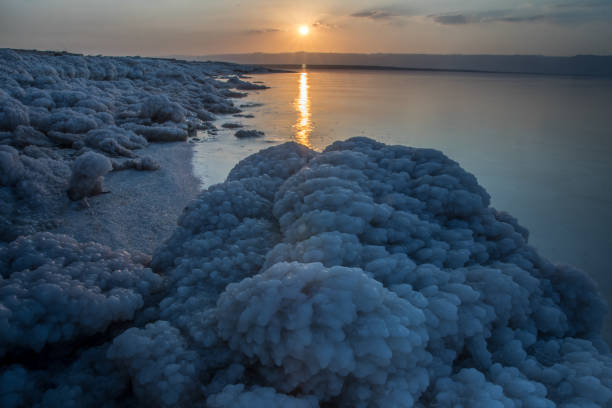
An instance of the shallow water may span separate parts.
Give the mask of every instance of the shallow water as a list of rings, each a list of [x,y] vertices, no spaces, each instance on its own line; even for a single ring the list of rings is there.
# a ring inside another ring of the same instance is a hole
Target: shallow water
[[[530,232],[530,242],[544,255],[555,262],[574,264],[592,275],[612,305],[612,275],[608,272],[612,250],[612,80],[558,77],[488,74],[323,70],[295,73],[254,75],[250,81],[264,81],[271,89],[251,93],[247,98],[236,100],[236,104],[260,103],[264,105],[244,109],[255,118],[222,117],[217,123],[238,122],[266,133],[265,139],[237,140],[231,131],[220,131],[216,138],[197,145],[195,163],[196,173],[208,184],[222,181],[237,161],[273,143],[294,140],[319,150],[336,140],[362,135],[387,143],[439,149],[474,174],[492,197],[492,206],[513,214]]]

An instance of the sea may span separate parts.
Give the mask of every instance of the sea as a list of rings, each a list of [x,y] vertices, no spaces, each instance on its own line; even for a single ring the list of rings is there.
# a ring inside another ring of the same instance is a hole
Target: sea
[[[366,136],[385,143],[438,149],[474,175],[491,196],[491,206],[512,214],[530,233],[529,242],[544,256],[556,263],[571,264],[587,272],[597,283],[602,294],[612,304],[612,79],[599,78],[483,73],[373,70],[321,70],[306,68],[292,72],[253,75],[247,80],[264,83],[269,89],[249,92],[247,97],[235,100],[236,105],[242,107],[244,116],[222,115],[215,123],[220,130],[215,134],[202,133],[195,148],[194,169],[205,187],[224,180],[231,168],[241,159],[266,147],[288,141],[295,141],[320,151],[334,141],[357,136]],[[266,137],[250,140],[234,138],[235,129],[222,129],[224,123],[242,124],[244,128],[263,131]],[[606,338],[612,339],[612,318],[607,319]]]

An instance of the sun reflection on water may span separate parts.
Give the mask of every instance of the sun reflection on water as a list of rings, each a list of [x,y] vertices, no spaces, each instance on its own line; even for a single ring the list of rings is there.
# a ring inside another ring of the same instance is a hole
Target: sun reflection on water
[[[308,82],[308,72],[301,72],[298,81],[299,85],[299,94],[294,103],[294,105],[298,113],[298,119],[294,127],[296,130],[295,137],[298,143],[302,144],[310,148],[311,146],[309,137],[312,129],[310,106],[310,101],[308,91],[309,87]]]

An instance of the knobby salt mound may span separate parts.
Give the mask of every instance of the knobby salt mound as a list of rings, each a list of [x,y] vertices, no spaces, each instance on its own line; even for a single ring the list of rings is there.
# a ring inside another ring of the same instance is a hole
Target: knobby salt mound
[[[612,405],[612,359],[599,334],[606,308],[592,281],[581,271],[547,262],[527,242],[527,232],[511,216],[489,207],[489,197],[473,176],[438,151],[385,145],[362,137],[335,143],[319,154],[293,142],[266,149],[238,163],[225,182],[207,189],[184,211],[175,234],[155,253],[151,268],[165,280],[157,293],[154,279],[143,289],[132,279],[121,280],[121,293],[141,294],[142,304],[126,300],[98,313],[101,327],[134,313],[132,324],[112,325],[93,336],[90,321],[80,318],[76,303],[54,307],[54,296],[44,296],[30,307],[25,298],[8,296],[10,307],[0,308],[5,324],[32,331],[48,322],[70,322],[73,334],[49,336],[48,345],[20,352],[23,358],[8,358],[0,378],[0,404],[4,406],[85,406],[104,403],[109,406],[308,407],[327,406],[350,407],[599,407]],[[20,249],[30,254],[28,240],[10,247],[10,259],[21,259],[8,278],[65,262],[54,245],[37,249],[36,255],[18,256]],[[92,291],[97,282],[78,272],[71,277]],[[32,280],[4,283],[1,291],[18,291]],[[150,272],[123,260],[128,277]],[[5,340],[6,356],[28,345]],[[20,307],[33,312],[12,317]],[[45,273],[35,284],[45,286]],[[76,249],[75,261],[83,255]]]
[[[105,156],[92,152],[87,152],[76,159],[73,164],[73,168],[68,191],[69,197],[73,200],[77,200],[86,197],[102,193],[102,183],[104,175],[113,169],[111,161]]]
[[[96,243],[80,244],[68,236],[45,233],[41,233],[26,237],[21,237],[0,251],[0,264],[2,276],[0,291],[0,358],[9,350],[28,348],[39,352],[48,343],[73,341],[81,337],[104,331],[111,322],[121,320],[133,320],[135,312],[144,306],[144,298],[160,288],[162,279],[150,270],[136,263],[128,253],[114,252]]]

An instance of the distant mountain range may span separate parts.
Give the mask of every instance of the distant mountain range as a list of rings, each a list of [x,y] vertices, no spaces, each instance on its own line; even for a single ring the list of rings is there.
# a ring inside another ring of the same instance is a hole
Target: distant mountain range
[[[364,54],[296,52],[294,53],[261,53],[239,54],[224,54],[200,56],[175,56],[173,57],[191,60],[210,60],[281,67],[294,67],[304,65],[329,68],[340,66],[344,68],[371,68],[456,71],[516,73],[612,77],[612,56],[580,55],[569,57],[555,57],[535,55],[446,55],[424,54]]]

